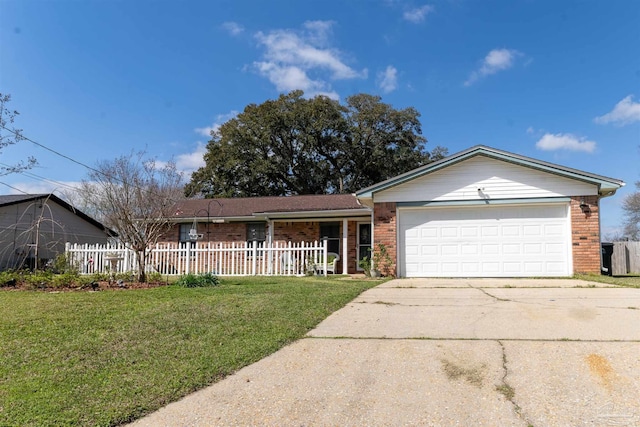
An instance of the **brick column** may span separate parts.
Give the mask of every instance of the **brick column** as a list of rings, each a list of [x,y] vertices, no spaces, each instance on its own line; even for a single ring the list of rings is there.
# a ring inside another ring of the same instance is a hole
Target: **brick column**
[[[572,237],[573,267],[574,273],[583,273],[600,274],[601,270],[601,253],[599,219],[599,196],[573,196],[570,203]],[[581,207],[583,203],[589,207],[589,212],[584,213]]]
[[[389,272],[382,272],[385,274],[390,274],[397,277],[397,230],[396,203],[392,202],[374,203],[374,236],[373,249],[375,250],[377,245],[381,243],[385,245],[392,260],[392,264]]]

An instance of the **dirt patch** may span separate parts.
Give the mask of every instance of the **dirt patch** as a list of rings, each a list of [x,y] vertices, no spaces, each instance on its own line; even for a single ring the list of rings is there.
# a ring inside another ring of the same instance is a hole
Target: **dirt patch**
[[[107,290],[121,290],[144,289],[156,288],[162,286],[166,286],[167,282],[157,282],[145,283],[135,282],[113,281],[98,281],[87,284],[78,284],[74,283],[58,287],[51,286],[47,284],[33,284],[26,282],[18,282],[8,284],[4,284],[0,286],[0,291],[31,291],[54,292],[83,292]]]
[[[481,387],[484,377],[484,372],[485,366],[471,367],[464,367],[445,359],[441,360],[443,369],[447,377],[454,380],[463,379],[474,386]]]

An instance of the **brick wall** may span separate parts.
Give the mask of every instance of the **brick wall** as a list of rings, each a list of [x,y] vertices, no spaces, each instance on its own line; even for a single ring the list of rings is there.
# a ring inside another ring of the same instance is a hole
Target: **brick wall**
[[[349,221],[347,229],[348,235],[347,239],[348,247],[346,252],[348,261],[347,270],[348,274],[354,274],[359,273],[357,270],[357,223],[353,221]]]
[[[274,231],[273,236],[274,242],[283,243],[288,243],[290,240],[292,243],[309,242],[319,241],[320,230],[318,222],[274,222]]]
[[[390,274],[397,276],[397,222],[396,203],[389,202],[383,203],[375,203],[374,208],[374,251],[377,245],[381,243],[385,245],[392,261]]]
[[[302,242],[309,243],[319,241],[320,237],[320,222],[274,222],[274,242],[287,244],[290,240],[293,243],[298,243]],[[342,273],[342,255],[341,259],[337,262],[336,267],[337,272]]]
[[[274,241],[281,244],[306,242],[310,243],[320,240],[320,222],[275,222],[273,231]],[[203,235],[201,242],[246,242],[246,223],[239,222],[237,223],[209,224],[208,235],[206,223],[198,223],[198,233]],[[349,220],[347,229],[348,235],[347,248],[341,248],[341,258],[337,266],[338,272],[342,273],[342,263],[346,254],[348,274],[357,274],[357,223]],[[162,238],[161,242],[177,243],[179,239],[179,224],[175,224]],[[342,221],[340,221],[340,236],[342,239]],[[395,248],[394,250],[394,263],[395,261]],[[269,232],[267,224],[267,236]]]
[[[573,268],[575,273],[589,273],[600,274],[601,254],[599,220],[599,196],[577,196],[571,198],[570,206],[571,212],[572,245],[573,253]],[[585,215],[580,206],[583,200],[589,206],[590,212]]]
[[[209,224],[207,229],[207,223],[197,223],[197,233],[203,235],[203,238],[198,240],[201,242],[205,242],[209,241],[214,242],[242,242],[246,241],[246,223],[235,223]],[[177,243],[179,241],[180,231],[180,224],[174,224],[168,232],[164,234],[160,241],[161,242]]]

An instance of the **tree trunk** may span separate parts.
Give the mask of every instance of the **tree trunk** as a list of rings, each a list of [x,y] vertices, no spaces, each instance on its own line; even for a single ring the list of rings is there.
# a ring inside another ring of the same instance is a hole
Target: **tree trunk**
[[[145,254],[145,250],[139,251],[140,250],[136,251],[136,255],[138,262],[139,269],[138,272],[138,282],[143,283],[147,282],[146,281],[146,265],[145,263],[146,259]]]

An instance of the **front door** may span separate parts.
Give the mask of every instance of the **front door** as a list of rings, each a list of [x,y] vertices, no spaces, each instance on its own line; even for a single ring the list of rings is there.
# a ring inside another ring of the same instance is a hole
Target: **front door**
[[[364,271],[360,266],[360,262],[364,257],[371,258],[371,223],[367,222],[368,223],[358,223],[358,235],[357,239],[358,245],[357,251],[358,255],[357,271]]]

